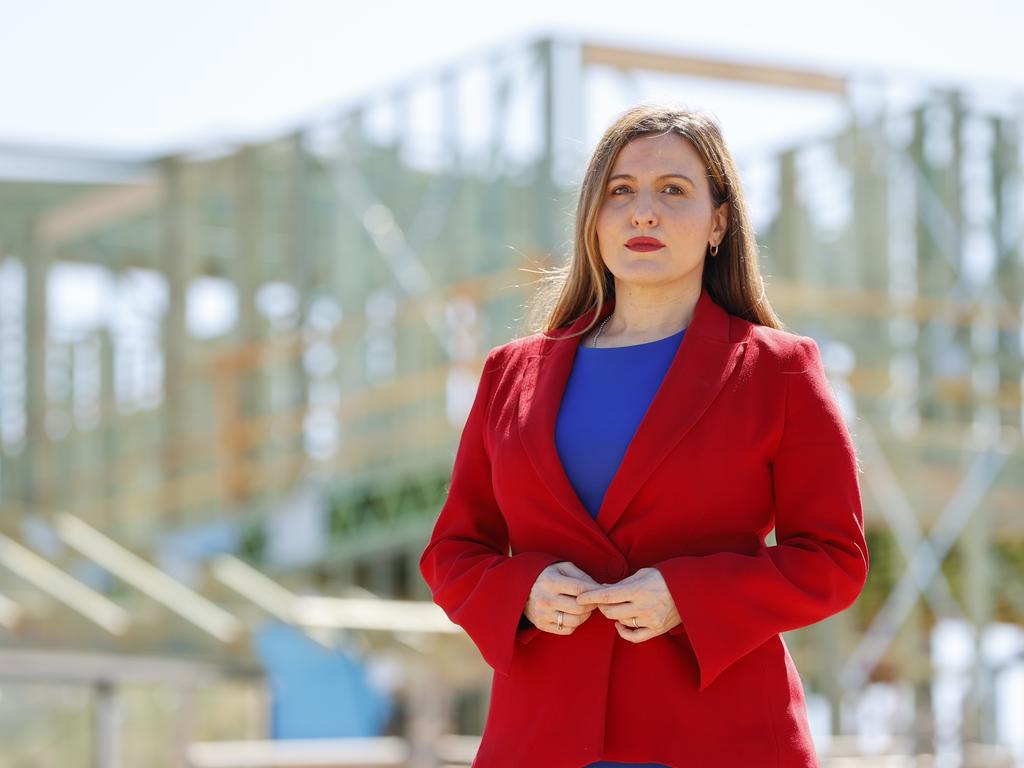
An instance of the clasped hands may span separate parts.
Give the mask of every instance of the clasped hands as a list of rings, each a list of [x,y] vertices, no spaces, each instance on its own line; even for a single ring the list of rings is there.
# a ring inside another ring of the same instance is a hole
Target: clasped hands
[[[661,573],[655,568],[642,568],[627,578],[612,584],[600,584],[571,562],[563,561],[549,566],[542,571],[533,585],[524,610],[525,616],[539,629],[555,634],[568,635],[589,618],[595,608],[615,622],[614,626],[621,637],[632,642],[642,642],[666,632],[681,623],[674,600]],[[562,611],[562,627],[558,628],[557,611]],[[632,627],[635,617],[637,628]]]

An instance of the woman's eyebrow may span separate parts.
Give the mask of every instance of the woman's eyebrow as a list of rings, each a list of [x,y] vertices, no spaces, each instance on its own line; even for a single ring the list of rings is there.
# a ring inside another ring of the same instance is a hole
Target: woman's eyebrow
[[[679,173],[667,173],[657,177],[658,180],[668,178],[680,178],[695,186],[694,182],[686,175]],[[609,177],[609,182],[618,179],[635,180],[635,177],[629,174],[617,174]]]

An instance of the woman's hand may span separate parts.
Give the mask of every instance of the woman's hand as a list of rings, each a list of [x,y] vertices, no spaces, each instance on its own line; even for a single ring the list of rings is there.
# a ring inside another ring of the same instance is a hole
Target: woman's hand
[[[593,606],[583,606],[577,603],[576,597],[585,590],[602,586],[571,562],[564,561],[547,566],[539,575],[532,588],[524,610],[527,619],[540,629],[554,634],[569,635],[588,618],[594,610]],[[562,629],[558,629],[557,611],[563,611]]]
[[[666,632],[681,623],[674,600],[661,573],[655,568],[642,568],[631,576],[614,584],[597,586],[577,595],[576,599],[577,605],[596,607],[607,617],[616,621],[615,626],[620,636],[632,642],[642,642]],[[637,628],[632,627],[635,616]]]

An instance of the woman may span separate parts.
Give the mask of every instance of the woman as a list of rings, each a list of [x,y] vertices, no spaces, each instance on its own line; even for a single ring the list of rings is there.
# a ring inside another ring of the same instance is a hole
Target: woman
[[[544,330],[490,350],[456,456],[449,492],[419,565],[436,601],[468,634],[495,671],[486,726],[474,766],[567,768],[625,765],[803,768],[816,765],[801,681],[780,633],[816,622],[851,605],[864,586],[868,565],[854,447],[825,377],[815,341],[784,331],[764,295],[756,248],[736,169],[715,121],[700,113],[646,104],[624,113],[603,135],[587,167],[579,198],[574,251],[566,268],[554,274]],[[774,527],[777,546],[764,543]]]

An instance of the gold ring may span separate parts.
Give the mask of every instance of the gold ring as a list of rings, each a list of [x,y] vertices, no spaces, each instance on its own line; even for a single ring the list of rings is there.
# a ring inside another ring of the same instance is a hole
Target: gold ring
[[[563,612],[560,610],[556,612],[557,618],[557,629],[560,630],[563,628]]]
[[[637,623],[635,615],[632,619],[632,625],[634,629],[638,628]]]

